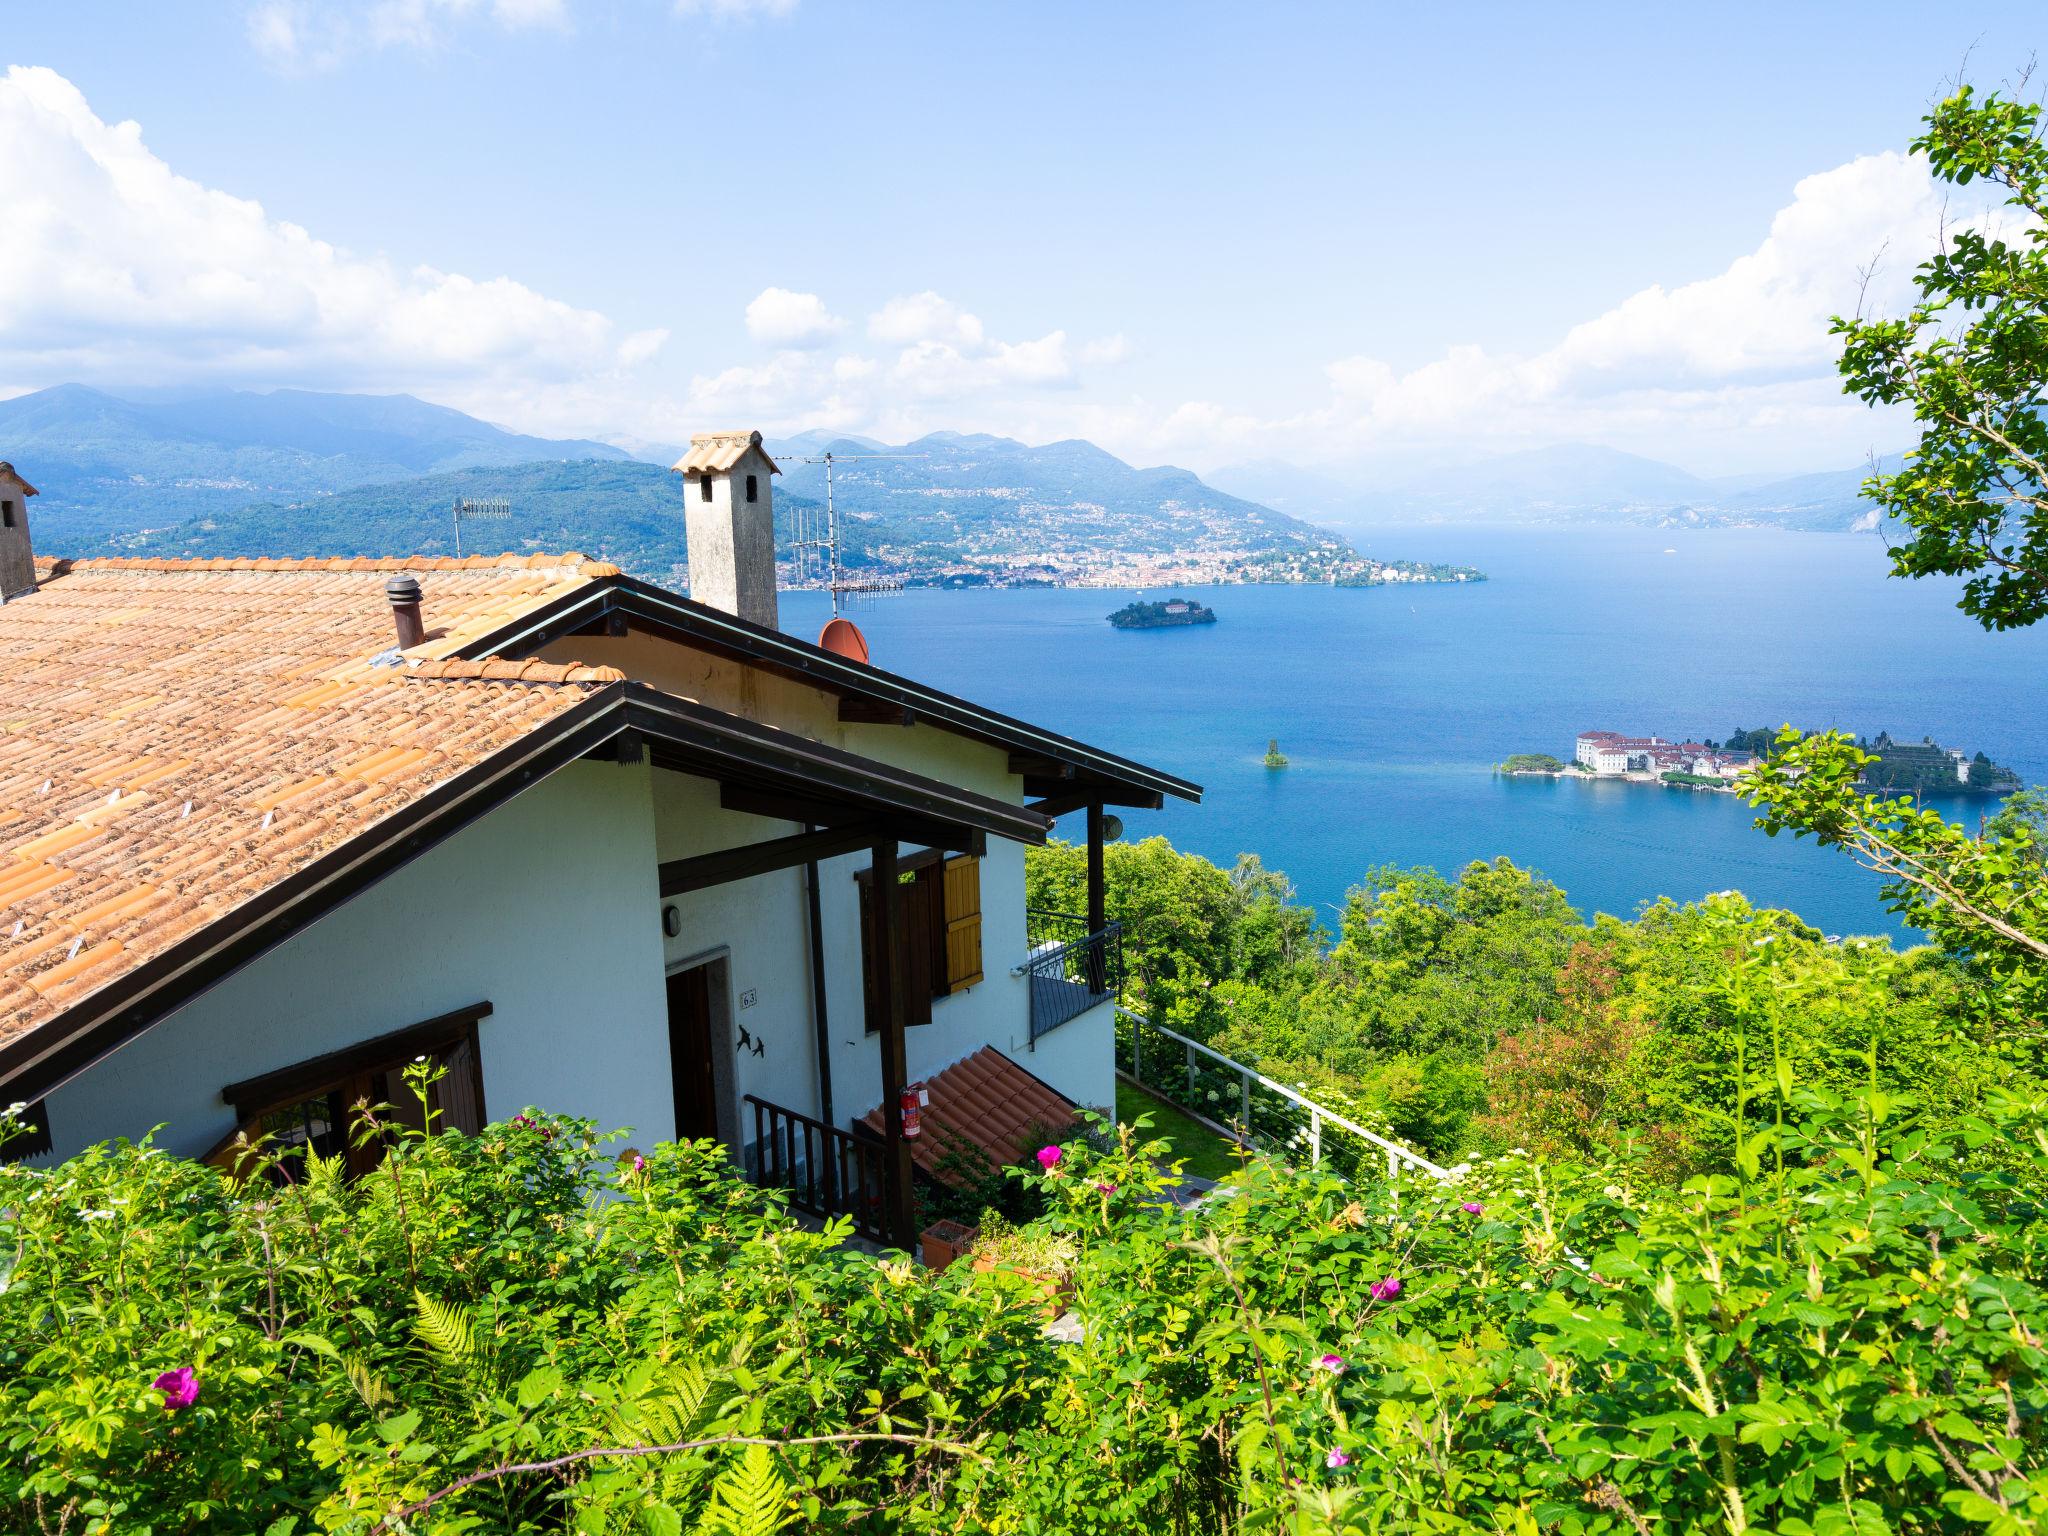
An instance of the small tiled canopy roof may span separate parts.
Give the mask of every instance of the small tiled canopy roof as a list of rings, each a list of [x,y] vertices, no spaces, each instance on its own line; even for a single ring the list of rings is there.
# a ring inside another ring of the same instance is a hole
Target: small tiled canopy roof
[[[577,704],[620,675],[610,669],[500,660],[450,661],[453,652],[577,586],[617,574],[614,567],[565,555],[454,560],[40,560],[36,593],[0,607],[0,1048],[22,1036]],[[383,581],[398,569],[420,576],[427,641],[402,657],[388,656],[396,635]]]
[[[751,449],[761,449],[763,439],[759,431],[739,431],[696,434],[692,437],[690,449],[671,469],[689,476],[706,472],[723,473],[732,470]],[[779,468],[761,450],[771,473],[780,473]]]
[[[913,1161],[922,1172],[944,1183],[948,1152],[979,1153],[993,1168],[1021,1163],[1049,1140],[1065,1138],[1079,1122],[1076,1105],[992,1046],[985,1046],[925,1081],[929,1101],[921,1110],[921,1134],[911,1142]],[[861,1124],[878,1136],[886,1134],[880,1105],[862,1118]]]

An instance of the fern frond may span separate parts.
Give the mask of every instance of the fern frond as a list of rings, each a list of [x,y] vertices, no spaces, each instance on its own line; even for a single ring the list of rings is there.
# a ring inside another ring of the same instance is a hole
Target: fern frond
[[[737,1465],[720,1476],[698,1531],[707,1536],[772,1536],[789,1524],[789,1489],[766,1445],[748,1445]]]
[[[466,1362],[474,1353],[474,1342],[468,1316],[460,1306],[440,1301],[416,1289],[415,1294],[418,1315],[414,1326],[419,1337],[433,1350],[452,1363]]]
[[[381,1407],[394,1401],[394,1397],[388,1387],[360,1356],[349,1356],[344,1359],[344,1370],[348,1380],[364,1404],[373,1414]]]

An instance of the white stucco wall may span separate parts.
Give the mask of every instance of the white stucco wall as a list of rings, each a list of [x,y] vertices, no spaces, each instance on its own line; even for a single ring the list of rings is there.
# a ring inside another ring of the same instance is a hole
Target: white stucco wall
[[[478,1028],[487,1113],[502,1119],[531,1103],[633,1129],[641,1140],[667,1139],[673,1128],[656,866],[651,856],[651,769],[579,762],[550,777],[394,873],[196,999],[50,1096],[54,1157],[117,1135],[136,1136],[165,1121],[159,1144],[184,1155],[203,1153],[234,1127],[220,1087],[486,999],[494,1008]]]
[[[819,1112],[805,873],[800,867],[676,897],[681,932],[665,941],[669,966],[723,951],[730,954],[729,981],[734,1037],[742,1027],[762,1048],[735,1058],[735,1098],[750,1094],[813,1116]],[[1100,1007],[1029,1048],[1028,982],[1009,973],[1025,958],[1024,849],[1018,844],[992,839],[981,869],[984,980],[966,991],[934,1001],[932,1022],[906,1031],[906,1059],[911,1080],[924,1079],[986,1044],[994,1044],[1064,1094],[1089,1107],[1114,1105],[1114,1078],[1110,1009]],[[861,851],[820,863],[820,893],[835,1120],[842,1127],[880,1102],[879,1038],[865,1033],[857,872],[869,864]],[[787,835],[796,827],[722,809],[711,782],[659,770],[654,773],[657,844],[662,860]],[[742,1135],[751,1137],[751,1120],[742,1116]]]

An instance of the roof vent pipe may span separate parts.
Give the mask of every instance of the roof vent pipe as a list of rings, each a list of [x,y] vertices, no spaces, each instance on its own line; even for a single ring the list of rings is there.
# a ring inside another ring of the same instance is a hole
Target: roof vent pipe
[[[392,607],[399,650],[406,650],[422,644],[426,638],[422,614],[422,591],[417,579],[408,573],[390,577],[385,586],[385,593]]]

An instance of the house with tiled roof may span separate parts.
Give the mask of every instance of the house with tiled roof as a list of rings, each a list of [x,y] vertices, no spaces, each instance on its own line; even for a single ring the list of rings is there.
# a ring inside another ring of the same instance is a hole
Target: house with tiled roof
[[[1101,851],[1120,810],[1200,797],[1198,785],[875,667],[843,624],[812,645],[778,629],[770,462],[756,433],[699,437],[679,466],[692,585],[686,598],[576,554],[443,559],[36,560],[23,515],[0,529],[0,559],[35,575],[0,601],[0,1102],[24,1102],[36,1131],[0,1153],[54,1160],[107,1137],[147,1135],[172,1153],[231,1161],[250,1137],[370,1162],[345,1134],[356,1101],[405,1103],[400,1071],[422,1056],[439,1071],[431,1109],[458,1130],[535,1105],[630,1128],[640,1140],[712,1136],[743,1166],[822,1213],[850,1212],[877,1236],[907,1244],[918,1122],[999,1123],[942,1098],[1110,1105],[1120,936],[1105,914]],[[1027,913],[1022,855],[1068,813],[1086,814],[1090,875],[1087,913]]]

